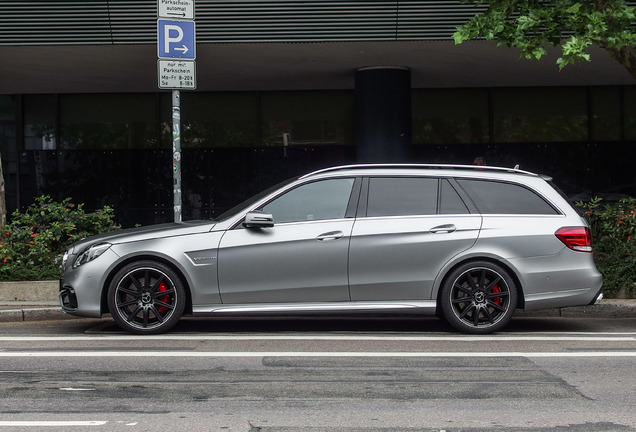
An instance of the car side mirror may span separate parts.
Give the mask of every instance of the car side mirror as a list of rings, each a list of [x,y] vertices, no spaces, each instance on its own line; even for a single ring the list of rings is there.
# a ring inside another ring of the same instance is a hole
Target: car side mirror
[[[267,213],[256,211],[246,213],[246,215],[243,224],[244,228],[264,228],[273,227],[274,225],[273,215]]]

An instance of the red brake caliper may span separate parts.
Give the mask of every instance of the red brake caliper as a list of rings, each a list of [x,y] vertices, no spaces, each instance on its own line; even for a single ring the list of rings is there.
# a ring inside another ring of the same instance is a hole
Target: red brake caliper
[[[169,302],[170,298],[169,294],[167,294],[162,296],[158,297],[158,301],[165,303]],[[168,290],[167,285],[163,282],[161,282],[158,289],[159,292],[164,292]],[[157,310],[160,315],[163,315],[168,309],[167,307],[163,306],[158,306]]]
[[[493,302],[499,306],[503,305],[502,304],[502,298],[500,297],[494,297],[493,300]],[[495,285],[492,290],[492,292],[496,294],[501,292],[498,286],[499,285]]]

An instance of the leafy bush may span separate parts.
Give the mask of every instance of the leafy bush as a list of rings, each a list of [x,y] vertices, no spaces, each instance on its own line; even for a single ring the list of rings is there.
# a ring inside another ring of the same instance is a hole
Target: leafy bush
[[[120,228],[114,221],[114,210],[107,206],[94,212],[85,212],[82,204],[76,205],[71,202],[71,198],[67,198],[61,202],[53,202],[50,196],[43,196],[36,199],[35,203],[29,206],[23,214],[16,210],[11,216],[10,221],[0,232],[0,280],[6,281],[55,279],[59,277],[61,257],[70,244],[83,238],[92,235],[115,230]]]
[[[594,253],[596,264],[604,278],[604,292],[608,297],[631,298],[636,297],[636,199],[625,199],[613,204],[603,204],[601,198],[594,198],[588,203],[578,202],[577,205],[585,210],[585,214],[590,224],[594,245]]]

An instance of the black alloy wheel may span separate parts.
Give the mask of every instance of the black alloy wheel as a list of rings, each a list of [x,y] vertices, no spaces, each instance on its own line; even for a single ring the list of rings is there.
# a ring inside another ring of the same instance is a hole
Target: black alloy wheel
[[[158,334],[169,330],[178,322],[183,313],[185,305],[185,292],[181,280],[173,270],[163,264],[152,261],[139,261],[128,265],[118,271],[109,287],[108,296],[109,309],[113,318],[120,327],[129,332],[139,334]]]
[[[463,332],[477,334],[485,334],[500,330],[509,322],[517,307],[517,286],[507,271],[500,266],[490,262],[484,261],[467,263],[457,268],[446,278],[441,291],[441,301],[442,311],[446,320],[454,327]]]

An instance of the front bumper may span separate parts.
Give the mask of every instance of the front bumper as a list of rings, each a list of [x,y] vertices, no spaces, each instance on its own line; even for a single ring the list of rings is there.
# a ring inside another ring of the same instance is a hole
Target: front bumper
[[[60,281],[59,294],[60,306],[64,312],[76,316],[100,318],[102,314],[102,298],[103,290],[107,283],[107,275],[111,273],[112,267],[119,257],[109,249],[100,257],[75,268],[71,268],[69,263]]]
[[[60,280],[60,288],[59,297],[60,305],[63,311],[67,313],[72,314],[77,311],[78,306],[77,297],[73,288],[69,287],[64,287],[62,278]]]

